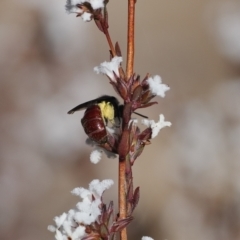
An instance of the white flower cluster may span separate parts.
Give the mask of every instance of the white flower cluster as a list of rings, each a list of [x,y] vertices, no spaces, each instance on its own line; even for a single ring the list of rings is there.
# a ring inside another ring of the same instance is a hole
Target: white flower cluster
[[[69,238],[72,240],[80,240],[87,235],[85,231],[85,225],[89,225],[95,222],[101,213],[100,205],[101,207],[102,199],[102,195],[105,190],[110,188],[113,184],[113,180],[109,179],[104,180],[100,182],[98,179],[92,181],[89,185],[89,189],[81,188],[75,188],[71,193],[75,195],[81,197],[82,201],[77,203],[76,209],[71,209],[68,213],[64,213],[58,217],[53,218],[56,226],[51,226],[53,225],[48,226],[48,230],[55,233],[55,240],[68,240]]]
[[[89,3],[91,6],[93,10],[94,10],[105,7],[104,6],[104,0],[67,0],[65,7],[67,12],[69,13],[73,13],[80,14],[83,20],[84,21],[86,22],[91,21],[92,15],[91,13],[87,12],[86,12],[82,9],[77,6],[78,4]]]
[[[153,76],[155,77],[150,77],[147,79],[148,85],[149,83],[149,88],[153,95],[156,95],[162,97],[162,98],[165,97],[165,92],[169,90],[171,88],[165,84],[162,83],[162,80],[160,76],[158,75]]]
[[[120,64],[122,61],[122,57],[121,57],[116,56],[112,58],[110,62],[106,62],[106,61],[100,64],[100,66],[98,66],[94,67],[94,71],[98,74],[101,73],[107,75],[111,80],[115,80],[114,72],[119,78],[119,70]]]
[[[152,129],[152,133],[151,138],[155,138],[158,134],[161,129],[167,126],[169,127],[171,126],[171,122],[165,121],[164,115],[162,114],[160,114],[159,117],[159,121],[157,122],[153,121],[155,120],[144,119],[142,120],[142,124],[146,125],[146,126],[151,128]]]

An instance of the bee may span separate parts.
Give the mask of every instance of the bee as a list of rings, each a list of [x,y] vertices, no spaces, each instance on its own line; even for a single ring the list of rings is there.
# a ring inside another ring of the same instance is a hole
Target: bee
[[[110,140],[109,129],[107,130],[106,126],[110,126],[110,129],[119,129],[121,122],[123,111],[123,105],[120,105],[118,100],[112,96],[104,95],[97,98],[86,102],[79,105],[68,111],[68,114],[72,114],[76,111],[86,109],[83,117],[81,120],[82,125],[86,134],[87,134],[90,139],[100,144],[103,144],[109,141],[110,145],[114,145],[112,138]],[[141,114],[134,112],[135,114],[145,118],[148,118]]]
[[[69,111],[68,110],[68,114],[72,114],[76,111],[86,109],[83,117],[81,120],[82,125],[86,134],[87,134],[90,139],[100,144],[105,144],[108,140],[108,132],[106,127],[109,123],[113,128],[120,125],[122,113],[123,106],[119,104],[118,100],[112,96],[104,95],[100,97],[89,101],[88,101],[77,106]]]

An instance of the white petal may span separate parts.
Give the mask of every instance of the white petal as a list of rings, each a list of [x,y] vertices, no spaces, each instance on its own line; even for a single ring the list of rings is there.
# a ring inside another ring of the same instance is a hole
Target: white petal
[[[91,211],[91,207],[92,201],[81,201],[83,202],[78,202],[76,205],[77,209],[81,212],[90,213]]]
[[[80,4],[84,1],[80,0],[67,0],[65,7],[65,8],[68,14],[69,13],[81,13],[83,12],[82,9],[81,9],[76,6],[78,4]]]
[[[112,59],[110,62],[106,62],[106,61],[100,64],[100,66],[94,67],[94,71],[98,74],[101,73],[107,75],[110,79],[115,80],[113,72],[119,77],[119,69],[118,71],[121,61],[122,63],[122,57],[117,57],[117,56],[113,58]]]
[[[71,191],[72,194],[78,196],[82,198],[82,199],[87,198],[93,193],[87,189],[80,187],[78,188],[76,188]]]
[[[72,240],[75,240],[80,239],[86,235],[85,231],[85,227],[83,226],[78,226],[72,234],[71,236]]]
[[[65,232],[66,232],[68,236],[71,236],[72,234],[72,229],[71,222],[69,221],[65,221],[63,224],[63,228]]]
[[[171,126],[171,122],[165,121],[164,116],[165,115],[161,114],[159,116],[159,120],[160,121],[156,122],[153,120],[144,119],[142,120],[142,124],[146,125],[147,127],[151,127],[152,131],[152,133],[151,138],[155,138],[158,134],[161,129],[167,126],[169,127]]]
[[[92,151],[90,155],[90,161],[95,164],[97,164],[101,159],[102,155],[102,151],[100,149],[96,149]]]
[[[67,215],[68,214],[64,213],[58,217],[55,217],[54,220],[56,224],[57,228],[60,228],[65,220],[66,220],[67,216]]]
[[[56,227],[52,226],[54,225],[49,225],[47,228],[49,231],[54,232],[56,231]]]
[[[85,12],[81,15],[81,19],[82,18],[84,22],[88,22],[92,20],[92,14],[87,12]]]
[[[90,183],[90,185],[89,189],[98,194],[98,196],[102,196],[102,194],[105,190],[110,188],[114,183],[113,180],[109,179],[105,179],[107,180],[104,180],[100,182],[99,183],[99,179],[98,182],[95,180]]]
[[[169,122],[164,120],[164,115],[162,114],[160,114],[159,118],[159,122],[155,123],[157,124],[152,124],[151,129],[152,127],[152,136],[150,137],[154,138],[156,137],[161,129],[167,126],[169,127],[171,126],[171,122]]]
[[[92,192],[96,191],[95,190],[98,186],[99,184],[100,186],[100,180],[99,179],[96,179],[92,180],[89,184],[89,190]]]
[[[75,215],[75,220],[79,223],[80,223],[84,224],[89,225],[95,221],[95,218],[91,215],[89,213],[81,212],[77,212]]]
[[[152,238],[147,236],[143,236],[142,239],[143,240],[155,240]]]
[[[163,98],[164,96],[165,98],[165,92],[169,90],[171,88],[165,84],[162,83],[162,80],[160,76],[158,75],[157,75],[153,77],[149,77],[147,81],[149,85],[149,88],[153,95],[157,95]]]
[[[90,0],[91,5],[93,9],[97,9],[105,7],[104,6],[104,1],[102,0]]]
[[[74,5],[80,4],[84,2],[84,0],[70,0],[71,4]]]
[[[58,240],[64,240],[67,238],[64,238],[64,237],[60,231],[58,230],[56,230],[55,239]]]
[[[101,205],[101,199],[96,199],[96,200],[92,202],[91,207],[91,214],[96,221],[97,218],[101,213],[99,206]]]

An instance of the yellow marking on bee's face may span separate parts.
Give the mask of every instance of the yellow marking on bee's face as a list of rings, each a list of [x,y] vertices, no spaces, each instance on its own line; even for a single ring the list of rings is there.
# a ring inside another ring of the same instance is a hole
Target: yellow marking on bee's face
[[[100,106],[102,116],[105,120],[106,119],[112,123],[114,123],[114,109],[113,105],[109,102],[106,102],[104,101],[98,104],[99,108]]]

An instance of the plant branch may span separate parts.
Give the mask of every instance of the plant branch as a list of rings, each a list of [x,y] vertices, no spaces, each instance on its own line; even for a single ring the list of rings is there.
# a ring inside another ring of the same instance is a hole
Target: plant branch
[[[116,52],[111,39],[109,32],[106,28],[104,32],[104,33],[108,42],[108,44],[110,48],[111,54],[114,56],[112,57],[116,56]]]
[[[127,51],[127,58],[126,77],[127,81],[131,76],[133,74],[134,58],[134,33],[135,15],[135,1],[137,0],[128,0],[128,32]]]
[[[131,117],[131,104],[125,102],[124,104],[122,129],[123,130],[119,146],[119,218],[124,220],[127,216],[127,191],[129,183],[127,177],[127,156],[129,152],[129,137],[128,124]],[[128,81],[133,74],[134,56],[134,27],[135,5],[135,0],[128,0],[128,28],[127,51],[127,57],[126,76],[125,80]],[[127,231],[125,227],[120,233],[120,240],[127,240]]]
[[[119,218],[121,219],[125,219],[126,217],[127,212],[126,195],[126,179],[125,175],[126,169],[125,161],[123,161],[119,160]],[[120,233],[120,239],[123,240],[127,240],[127,231],[125,227]]]

